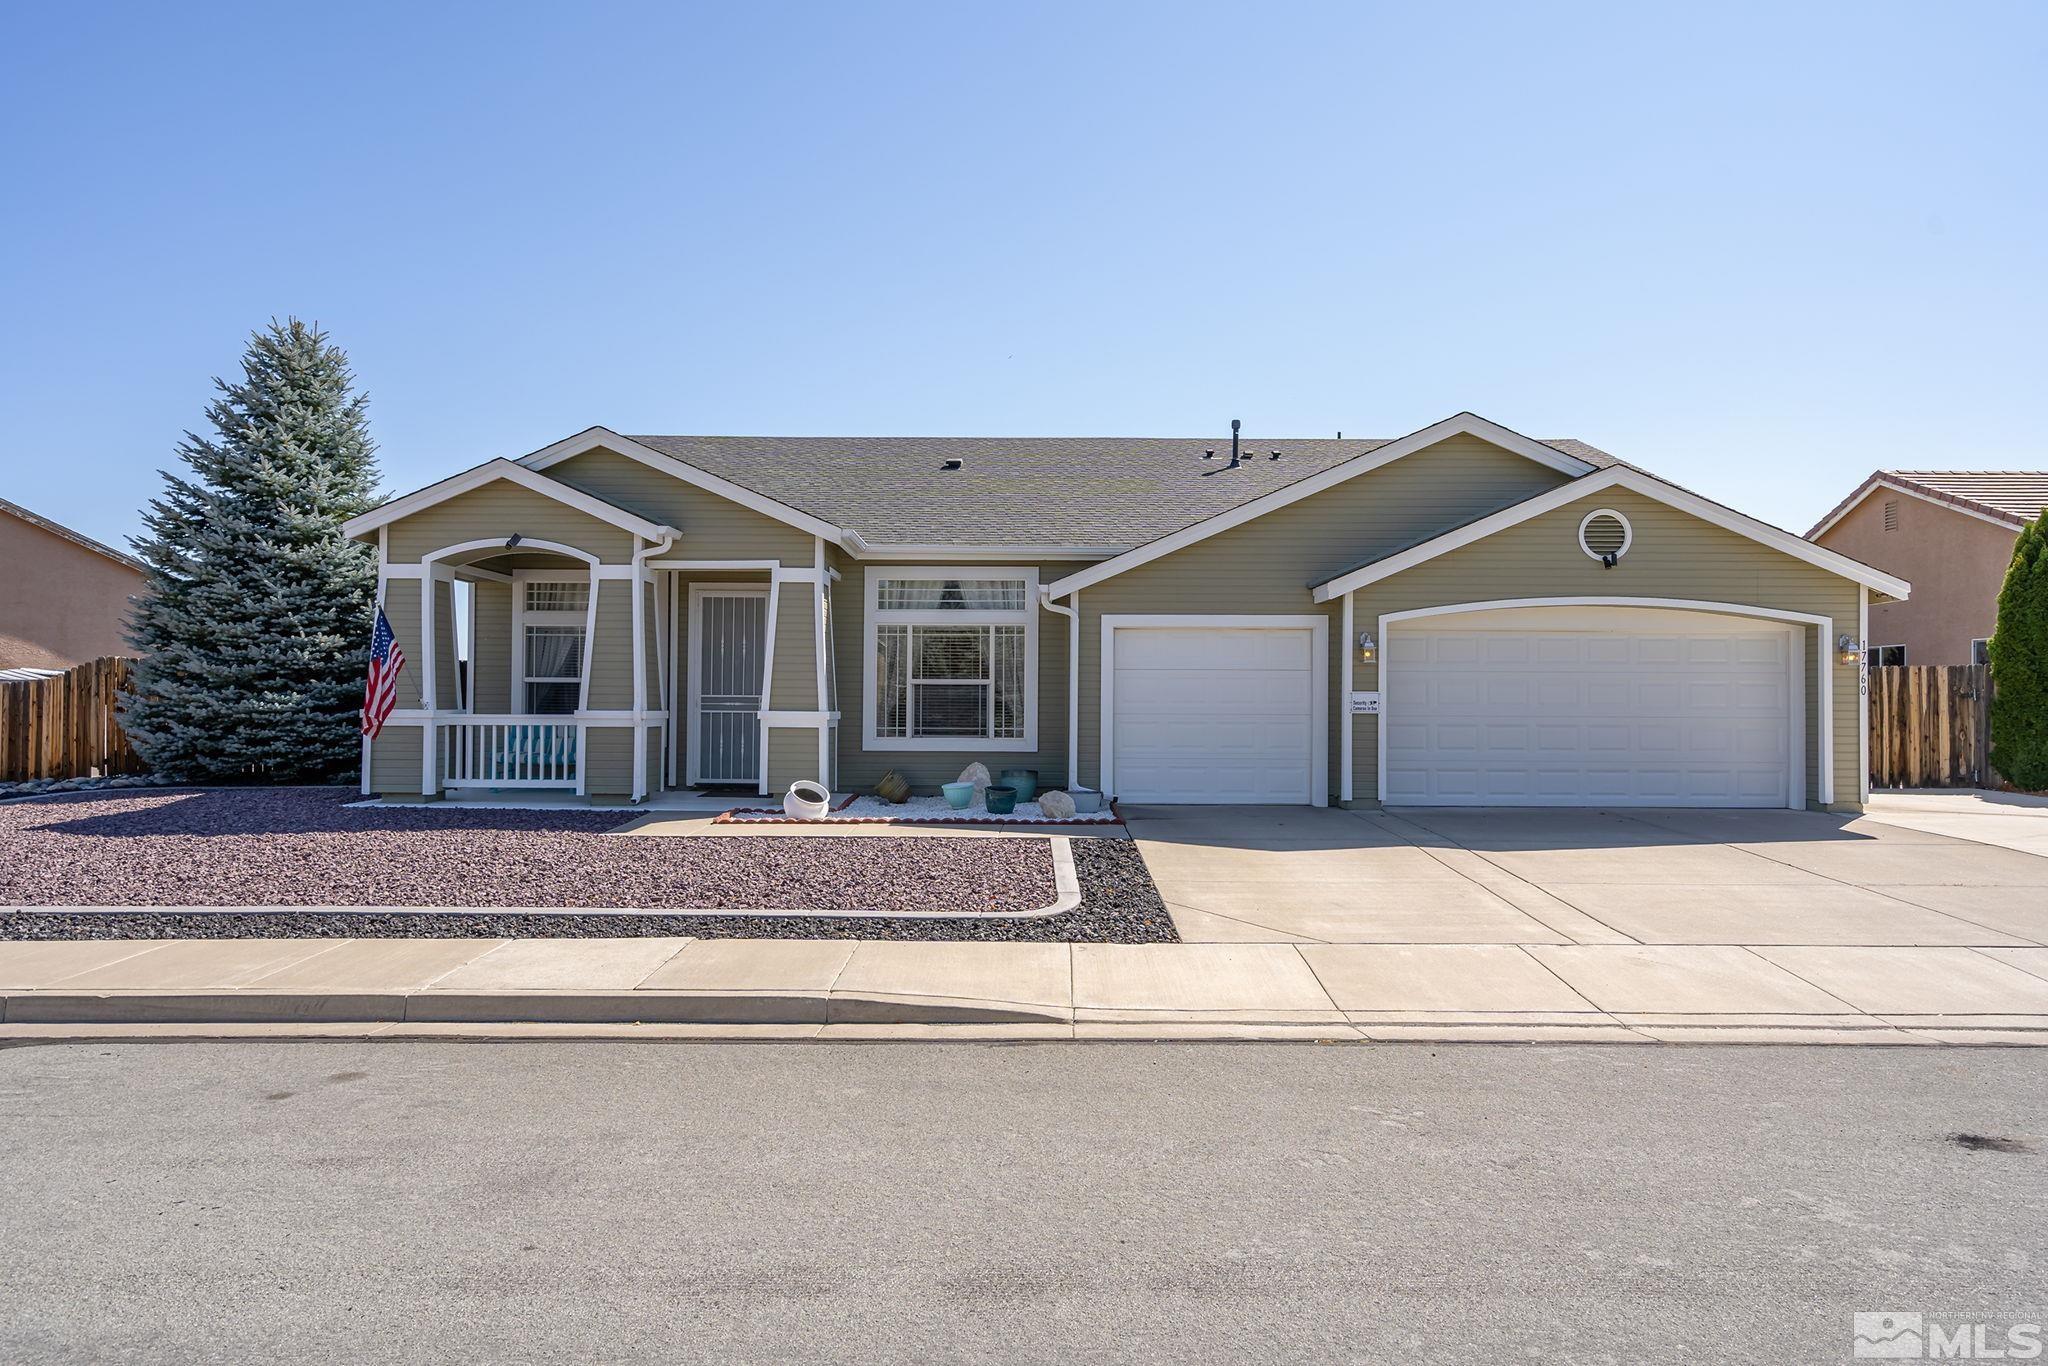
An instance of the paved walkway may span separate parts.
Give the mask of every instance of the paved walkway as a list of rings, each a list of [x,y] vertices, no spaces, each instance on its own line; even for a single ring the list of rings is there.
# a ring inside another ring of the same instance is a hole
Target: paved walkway
[[[1630,944],[1281,944],[1103,945],[659,939],[387,940],[223,940],[0,943],[0,1039],[75,1034],[84,1026],[184,1025],[206,1031],[243,1025],[332,1034],[497,1032],[509,1026],[619,1026],[622,1033],[711,1032],[763,1025],[791,1037],[912,1037],[960,1033],[1022,1038],[1254,1037],[1644,1041],[2048,1043],[2048,948],[1654,946]]]

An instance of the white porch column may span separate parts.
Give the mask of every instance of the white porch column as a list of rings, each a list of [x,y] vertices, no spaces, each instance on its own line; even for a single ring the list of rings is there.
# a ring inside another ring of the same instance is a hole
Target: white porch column
[[[1354,590],[1344,593],[1342,609],[1342,634],[1340,652],[1342,663],[1339,675],[1342,684],[1338,700],[1340,708],[1340,800],[1347,803],[1353,800],[1353,773],[1354,727],[1350,698],[1355,682],[1352,651],[1354,647]]]
[[[436,609],[438,566],[429,562],[423,565],[419,581],[421,593],[421,628],[419,646],[421,658],[421,705],[426,717],[422,729],[421,792],[424,797],[434,795],[438,789],[438,743],[437,632]]]
[[[631,614],[632,702],[634,720],[631,732],[633,745],[632,782],[632,802],[643,801],[647,794],[646,752],[646,647],[644,587],[647,573],[641,551],[646,543],[637,535],[633,542],[632,576],[628,582]]]

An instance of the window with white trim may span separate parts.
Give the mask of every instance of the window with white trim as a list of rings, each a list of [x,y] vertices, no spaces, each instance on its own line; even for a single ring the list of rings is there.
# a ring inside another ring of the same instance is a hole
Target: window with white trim
[[[1903,666],[1906,662],[1906,648],[1903,644],[1893,645],[1871,646],[1866,648],[1866,666],[1871,667],[1884,667]]]
[[[588,579],[527,579],[522,583],[521,624],[523,713],[541,715],[573,714],[579,707],[586,651],[590,586]]]
[[[1030,750],[1036,749],[1036,570],[1000,568],[904,568],[873,566],[867,572],[866,748],[873,749]]]

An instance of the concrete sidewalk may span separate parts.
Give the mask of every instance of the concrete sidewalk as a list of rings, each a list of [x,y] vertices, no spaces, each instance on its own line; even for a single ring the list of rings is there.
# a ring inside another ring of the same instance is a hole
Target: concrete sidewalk
[[[2048,948],[1554,944],[1219,944],[1127,945],[636,938],[632,939],[16,941],[0,942],[0,1041],[165,1028],[175,1032],[468,1035],[570,1031],[653,1037],[750,1037],[1256,1038],[1635,1042],[2048,1043]]]

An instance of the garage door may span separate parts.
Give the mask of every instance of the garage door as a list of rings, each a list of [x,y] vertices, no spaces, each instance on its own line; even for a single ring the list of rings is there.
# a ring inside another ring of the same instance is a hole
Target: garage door
[[[1385,716],[1387,801],[1397,804],[1787,806],[1803,782],[1794,765],[1803,702],[1799,652],[1788,629],[1743,618],[1625,608],[1619,609],[1534,609],[1422,619],[1390,628]]]
[[[1312,798],[1314,723],[1313,635],[1310,629],[1117,628],[1113,640],[1112,791],[1123,801],[1170,803],[1309,803]]]

